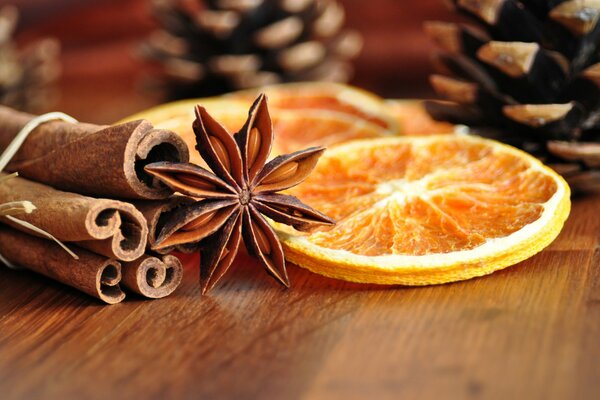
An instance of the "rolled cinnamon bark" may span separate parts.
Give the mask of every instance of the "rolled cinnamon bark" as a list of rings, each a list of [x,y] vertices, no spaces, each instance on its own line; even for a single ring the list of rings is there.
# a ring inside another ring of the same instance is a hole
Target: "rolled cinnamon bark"
[[[150,163],[160,161],[175,161],[188,162],[189,152],[185,143],[181,138],[171,131],[156,129],[147,120],[138,120],[113,126],[102,126],[80,123],[75,124],[62,121],[53,121],[41,124],[28,137],[7,167],[5,171],[17,171],[23,176],[63,190],[91,195],[138,199],[160,199],[168,197],[172,192],[165,186],[156,182],[144,170],[144,166]],[[0,106],[0,151],[8,146],[15,136],[34,116]]]
[[[102,255],[124,261],[132,261],[142,256],[145,251],[148,233],[147,223],[142,214],[130,203],[106,199],[97,199],[73,193],[60,191],[43,184],[17,177],[5,181],[0,187],[0,203],[25,200],[31,201],[37,208],[30,214],[18,214],[18,218],[28,222],[49,233],[64,242],[75,242],[80,246]],[[24,228],[1,216],[0,221],[29,234],[35,234]]]
[[[79,260],[74,259],[54,242],[28,235],[0,224],[0,254],[14,264],[41,274],[70,286],[110,304],[120,303],[125,297],[119,285],[121,278],[121,265],[115,260],[106,258],[80,248],[74,249],[79,256]]]
[[[145,255],[132,263],[123,263],[123,285],[128,289],[143,296],[154,299],[166,297],[175,291],[181,282],[183,274],[183,268],[181,263],[177,257],[169,255],[159,256],[160,258],[149,255]]]
[[[142,213],[146,220],[148,225],[148,232],[147,247],[154,252],[161,254],[167,254],[176,249],[174,248],[165,248],[158,250],[154,249],[156,239],[164,223],[169,219],[172,212],[182,205],[189,204],[195,200],[185,196],[174,196],[166,200],[156,201],[136,201],[134,204],[137,209]]]

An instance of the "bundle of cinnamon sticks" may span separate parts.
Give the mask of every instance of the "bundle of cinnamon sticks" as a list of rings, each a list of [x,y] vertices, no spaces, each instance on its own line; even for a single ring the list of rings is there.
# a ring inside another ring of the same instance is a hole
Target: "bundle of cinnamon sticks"
[[[176,257],[164,254],[152,254],[150,247],[163,216],[177,208],[179,200],[171,197],[172,191],[145,173],[144,166],[157,161],[188,161],[189,155],[185,143],[173,132],[156,129],[147,121],[140,120],[113,126],[103,126],[54,120],[38,124],[27,137],[4,170],[8,172],[18,172],[19,176],[0,182],[0,204],[27,201],[35,205],[35,211],[17,215],[18,219],[4,216],[0,217],[0,254],[7,263],[34,271],[73,287],[110,304],[118,303],[126,297],[123,289],[151,298],[159,298],[171,294],[181,282],[183,272],[182,265]],[[0,105],[0,152],[7,148],[35,117]],[[53,241],[39,235],[40,230],[66,245],[79,259],[74,258]]]

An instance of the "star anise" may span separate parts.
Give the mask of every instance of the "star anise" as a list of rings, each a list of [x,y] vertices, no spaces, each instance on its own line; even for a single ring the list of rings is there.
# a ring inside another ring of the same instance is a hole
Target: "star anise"
[[[283,285],[289,286],[283,250],[276,234],[264,217],[304,230],[316,224],[334,224],[333,220],[303,203],[294,196],[275,193],[295,186],[307,178],[325,149],[316,147],[277,157],[267,163],[274,137],[265,95],[260,95],[250,109],[248,119],[240,131],[232,135],[208,114],[205,108],[199,106],[195,107],[196,118],[193,124],[196,140],[196,148],[212,172],[195,164],[163,162],[151,164],[145,167],[146,171],[174,190],[188,196],[195,197],[197,201],[176,211],[160,230],[155,247],[159,249],[185,244],[198,243],[201,250],[201,270],[202,294],[213,287],[228,270],[238,252],[243,237],[248,253],[259,259],[270,274]]]

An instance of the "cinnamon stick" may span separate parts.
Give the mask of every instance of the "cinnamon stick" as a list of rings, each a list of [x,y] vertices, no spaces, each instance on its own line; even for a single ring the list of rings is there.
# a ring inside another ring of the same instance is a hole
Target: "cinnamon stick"
[[[76,260],[53,242],[20,232],[4,225],[0,225],[0,253],[9,261],[16,265],[41,274],[70,286],[110,304],[120,303],[125,297],[119,285],[121,278],[121,264],[113,259],[106,258],[80,248],[75,249],[80,259]]]
[[[155,249],[156,240],[164,224],[170,217],[172,213],[181,206],[192,203],[194,200],[186,196],[174,196],[166,200],[156,201],[139,201],[135,202],[136,208],[142,213],[146,220],[148,225],[148,230],[147,247],[154,252],[161,254],[167,254],[176,249],[185,252],[186,248],[174,248],[172,247],[159,249]]]
[[[154,181],[144,170],[144,165],[158,161],[180,161],[185,162],[190,158],[187,147],[180,137],[171,131],[156,129],[147,120],[138,120],[113,126],[102,126],[90,124],[53,121],[42,124],[31,133],[7,167],[6,171],[17,171],[23,176],[63,190],[98,196],[103,196],[140,199],[158,199],[167,198],[172,192],[165,186]],[[34,116],[0,106],[0,150],[5,149],[15,136]]]
[[[166,297],[175,291],[181,282],[183,274],[183,268],[181,262],[177,257],[170,255],[164,255],[159,258],[151,255],[146,255],[133,262],[123,264],[123,285],[128,289],[143,296],[154,299]]]
[[[53,235],[59,240],[66,242],[75,242],[80,246],[102,255],[124,261],[132,261],[143,255],[147,241],[148,230],[146,221],[142,214],[131,204],[115,200],[93,198],[73,193],[60,191],[43,184],[18,177],[4,181],[0,188],[0,203],[25,200],[31,201],[37,208],[31,214],[21,214],[17,217]],[[26,229],[2,217],[2,221],[20,230]]]

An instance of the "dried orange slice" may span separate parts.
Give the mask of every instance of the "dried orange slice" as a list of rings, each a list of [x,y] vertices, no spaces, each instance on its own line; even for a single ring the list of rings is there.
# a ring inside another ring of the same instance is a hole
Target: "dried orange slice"
[[[436,121],[429,116],[424,107],[422,101],[416,100],[387,100],[386,103],[390,113],[396,120],[402,128],[402,135],[423,136],[437,134],[444,134],[455,133],[457,129],[455,125],[445,122]]]
[[[559,233],[570,210],[570,189],[559,175],[526,153],[491,140],[461,135],[439,135],[424,137],[397,137],[349,142],[328,150],[311,176],[290,193],[337,220],[337,225],[303,233],[276,224],[289,261],[322,275],[352,281],[385,284],[424,285],[457,281],[488,274],[527,259],[551,243]]]
[[[273,130],[276,134],[273,154],[287,153],[313,146],[323,146],[328,147],[336,144],[358,139],[375,138],[385,136],[379,127],[367,121],[359,120],[354,116],[322,110],[311,110],[310,112],[275,109],[272,113]]]
[[[249,101],[255,98],[258,93],[264,93],[268,96],[270,109],[277,109],[299,111],[303,114],[310,114],[310,110],[329,111],[336,114],[345,114],[356,118],[364,123],[369,123],[378,127],[381,134],[397,134],[400,128],[396,120],[391,113],[383,99],[369,92],[352,86],[327,82],[301,82],[269,86],[232,93],[226,96],[230,98]]]
[[[327,146],[351,140],[387,136],[392,128],[382,118],[387,116],[378,112],[386,109],[383,101],[352,88],[341,85],[327,84],[313,84],[317,87],[329,87],[337,89],[336,96],[330,91],[309,99],[307,90],[311,88],[308,83],[300,85],[285,85],[263,88],[275,98],[269,98],[269,106],[276,135],[272,155],[287,153],[313,146]],[[195,117],[193,111],[196,104],[202,104],[214,118],[222,124],[232,133],[237,132],[243,125],[247,117],[248,108],[255,97],[246,97],[248,91],[221,97],[185,100],[161,105],[126,118],[126,121],[143,118],[148,120],[158,128],[171,130],[179,134],[192,149],[195,144],[195,137],[192,130],[192,123]],[[297,99],[284,96],[290,86],[299,88]],[[193,155],[191,162],[201,163],[199,156]],[[353,103],[346,99],[354,99]],[[390,124],[395,124],[392,118]]]

